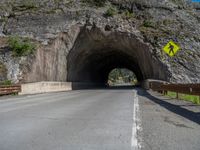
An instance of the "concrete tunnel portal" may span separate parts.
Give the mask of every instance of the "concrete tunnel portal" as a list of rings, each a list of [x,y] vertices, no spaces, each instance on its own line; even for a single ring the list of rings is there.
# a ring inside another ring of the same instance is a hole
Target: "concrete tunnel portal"
[[[167,71],[166,67],[160,62],[154,58],[150,52],[148,45],[138,39],[134,35],[124,34],[125,33],[109,32],[94,27],[90,29],[83,28],[80,33],[75,42],[73,47],[68,55],[67,60],[67,81],[74,83],[75,86],[84,83],[94,85],[106,85],[108,78],[109,74],[113,69],[118,68],[126,68],[132,71],[136,76],[138,81],[142,81],[146,79],[155,79],[168,80]]]

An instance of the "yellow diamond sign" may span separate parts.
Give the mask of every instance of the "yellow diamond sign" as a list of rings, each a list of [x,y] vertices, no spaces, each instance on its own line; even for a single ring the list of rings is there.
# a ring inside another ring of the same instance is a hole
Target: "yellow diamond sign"
[[[171,57],[173,57],[180,49],[180,47],[178,46],[179,45],[172,41],[168,42],[167,44],[163,49],[163,51],[169,55]]]

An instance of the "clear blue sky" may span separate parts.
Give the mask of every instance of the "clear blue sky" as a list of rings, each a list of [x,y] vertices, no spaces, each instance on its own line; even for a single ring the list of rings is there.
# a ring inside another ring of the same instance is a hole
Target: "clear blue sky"
[[[192,0],[192,2],[200,2],[200,0]]]

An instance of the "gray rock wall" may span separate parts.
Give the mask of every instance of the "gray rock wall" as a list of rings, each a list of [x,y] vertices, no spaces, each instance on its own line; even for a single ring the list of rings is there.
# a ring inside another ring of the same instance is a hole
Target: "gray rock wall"
[[[65,0],[57,1],[43,0],[30,0],[28,3],[22,0],[0,0],[0,41],[5,38],[11,35],[18,35],[24,37],[28,37],[40,43],[39,47],[35,53],[35,56],[29,56],[25,58],[14,58],[8,51],[4,51],[7,46],[1,45],[1,54],[0,58],[8,70],[7,78],[11,79],[15,82],[29,82],[45,80],[46,81],[55,81],[78,80],[73,73],[71,78],[69,74],[70,66],[77,66],[73,63],[82,64],[87,60],[87,52],[91,53],[96,46],[99,52],[101,48],[113,49],[111,53],[115,53],[115,49],[120,49],[120,52],[127,50],[126,57],[131,56],[131,60],[136,61],[142,73],[143,78],[152,78],[168,80],[168,81],[185,83],[192,82],[200,82],[200,22],[200,18],[199,5],[186,2],[188,1],[158,0],[147,1],[145,0],[129,0],[125,1],[115,0],[110,0],[105,7],[97,7],[82,3],[78,0],[71,1]],[[171,58],[162,52],[162,48],[169,40],[173,40],[181,46],[181,51],[175,57]],[[85,43],[78,42],[81,35],[88,37],[80,32],[83,27],[88,27],[90,31],[93,26],[102,31],[97,37],[94,31]],[[79,62],[75,61],[70,62],[69,53],[75,51],[79,51],[84,45],[89,47],[81,53],[77,53],[77,60],[84,60]],[[105,14],[109,7],[115,8],[116,11],[113,17],[105,17]],[[135,37],[128,39],[124,38],[121,34]],[[127,10],[131,13],[131,17],[126,14]],[[133,52],[136,56],[136,59],[131,53]],[[116,55],[121,54],[116,51]],[[81,45],[76,45],[77,42]],[[139,42],[134,41],[137,39]],[[75,47],[79,47],[77,50]]]

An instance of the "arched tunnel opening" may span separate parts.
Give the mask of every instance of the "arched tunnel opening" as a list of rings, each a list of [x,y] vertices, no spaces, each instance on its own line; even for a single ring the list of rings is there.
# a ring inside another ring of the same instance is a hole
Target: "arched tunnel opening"
[[[73,89],[83,88],[102,87],[106,87],[107,85],[109,74],[113,69],[118,68],[126,68],[132,71],[136,75],[138,82],[142,81],[149,78],[154,79],[154,78],[166,80],[166,71],[162,64],[155,60],[152,56],[147,45],[143,43],[135,37],[125,34],[113,32],[107,32],[95,27],[89,29],[83,28],[78,37],[74,45],[67,58],[68,62],[67,71],[67,80],[73,83]]]

